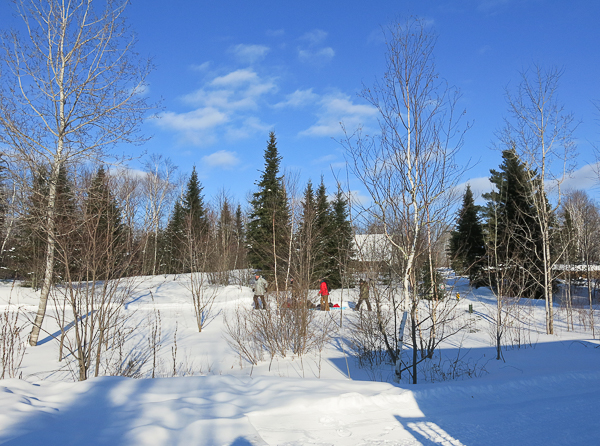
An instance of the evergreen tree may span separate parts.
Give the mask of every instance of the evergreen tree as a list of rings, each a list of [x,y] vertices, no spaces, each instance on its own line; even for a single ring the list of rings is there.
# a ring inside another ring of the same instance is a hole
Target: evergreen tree
[[[195,166],[194,165],[181,205],[191,237],[195,240],[201,240],[208,231],[208,221],[204,205],[202,192],[203,188],[199,182]]]
[[[487,210],[488,226],[488,245],[494,248],[495,263],[509,273],[505,275],[504,289],[509,294],[535,298],[543,298],[543,271],[541,263],[541,234],[540,227],[536,220],[535,208],[533,204],[533,185],[529,178],[535,178],[535,172],[529,174],[525,165],[513,149],[503,151],[502,155],[503,161],[499,171],[491,170],[490,182],[495,186],[495,190],[482,196],[488,200]]]
[[[315,254],[317,241],[316,230],[316,205],[314,193],[311,180],[309,180],[304,191],[303,198],[301,203],[302,209],[298,229],[295,235],[295,262],[293,274],[296,284],[306,290],[315,284],[318,278],[314,276],[315,272]]]
[[[251,202],[251,210],[247,229],[248,259],[253,268],[274,273],[276,265],[279,274],[285,272],[288,256],[288,247],[290,220],[290,213],[283,181],[283,177],[279,176],[279,168],[281,160],[277,147],[275,134],[271,131],[268,144],[264,154],[265,167],[258,185],[258,191],[254,193]]]
[[[55,259],[54,273],[58,280],[65,277],[67,267],[73,272],[77,271],[81,250],[81,226],[82,222],[71,183],[64,164],[60,169],[58,174],[56,192],[57,194],[55,206],[55,232],[57,244],[57,249]]]
[[[451,233],[449,247],[453,269],[461,274],[468,274],[470,280],[472,284],[476,283],[480,277],[482,267],[482,263],[486,251],[482,225],[479,220],[478,213],[478,208],[475,204],[470,186],[468,184],[463,199],[463,204],[458,214],[456,230]]]
[[[40,167],[34,176],[31,192],[27,201],[27,210],[24,217],[21,221],[16,240],[19,247],[16,259],[16,274],[26,278],[33,288],[38,288],[45,273],[47,236],[44,230],[50,178],[49,170],[45,167]],[[64,165],[59,171],[56,189],[55,216],[55,238],[58,246],[68,244],[76,250],[76,242],[78,238],[76,232],[79,220],[75,198]],[[54,259],[53,276],[53,282],[59,281],[63,277],[65,269],[64,259],[57,254]]]
[[[246,251],[244,242],[245,240],[245,232],[243,216],[242,209],[240,204],[237,205],[235,216],[235,229],[237,249],[235,268],[238,269],[246,266]]]
[[[421,298],[428,300],[442,300],[444,297],[444,290],[443,286],[444,282],[443,278],[440,273],[434,265],[432,275],[431,260],[429,253],[429,251],[419,271],[418,293]]]
[[[43,229],[45,227],[44,220],[48,198],[48,181],[49,173],[47,167],[41,166],[33,176],[31,192],[27,198],[25,215],[19,227],[16,243],[19,248],[15,257],[17,275],[26,279],[26,283],[31,285],[34,289],[38,289],[44,276],[45,268],[46,241],[47,237]]]
[[[335,288],[342,286],[342,278],[346,275],[349,264],[354,254],[353,249],[353,233],[351,223],[349,219],[348,204],[341,189],[339,187],[331,206],[331,247],[330,252],[335,263],[332,268],[329,276],[331,282],[331,286]]]
[[[315,250],[315,261],[316,273],[319,279],[327,279],[331,287],[330,277],[337,268],[333,243],[332,238],[332,219],[330,209],[330,205],[328,201],[326,188],[322,176],[321,181],[316,193],[315,202],[315,233],[316,237]]]
[[[183,260],[185,253],[185,242],[186,238],[185,221],[185,213],[179,199],[174,206],[165,231],[162,235],[161,266],[162,271],[168,274],[176,274],[184,272],[184,264]]]
[[[84,243],[86,244],[84,258],[85,262],[84,267],[94,279],[109,279],[123,272],[127,255],[126,248],[126,228],[122,221],[121,212],[110,189],[107,176],[104,167],[100,167],[93,179],[87,193],[84,212],[85,222]]]

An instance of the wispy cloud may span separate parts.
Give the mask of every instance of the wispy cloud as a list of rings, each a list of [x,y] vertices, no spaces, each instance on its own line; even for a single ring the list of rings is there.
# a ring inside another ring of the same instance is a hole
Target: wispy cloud
[[[329,62],[335,55],[335,51],[331,47],[322,45],[328,36],[327,32],[317,29],[304,34],[299,40],[303,43],[298,48],[298,56],[299,60],[306,63],[319,64],[323,64]]]
[[[312,49],[299,49],[298,54],[299,59],[303,62],[307,62],[319,64],[326,62],[332,59],[335,55],[335,51],[330,47],[325,47],[327,48],[317,49],[318,50]]]
[[[316,114],[318,119],[314,125],[299,133],[301,136],[332,137],[342,134],[341,122],[346,128],[351,129],[368,125],[374,118],[377,112],[375,108],[369,105],[354,104],[348,95],[341,93],[335,93],[323,97],[319,102],[319,108]]]
[[[240,159],[237,156],[237,152],[231,152],[222,150],[211,154],[202,158],[203,163],[210,167],[218,167],[226,169],[230,169],[236,166],[240,163]]]
[[[280,37],[284,35],[285,33],[284,29],[277,29],[275,30],[268,30],[266,31],[266,35],[270,37]]]
[[[204,62],[204,63],[197,65],[199,64],[193,64],[191,65],[191,69],[195,71],[203,72],[207,71],[210,67],[211,66],[211,62]]]
[[[300,39],[309,42],[310,45],[317,45],[323,42],[327,37],[328,33],[324,31],[319,29],[315,29],[304,34]]]
[[[285,100],[275,104],[275,108],[284,108],[288,107],[293,108],[298,108],[313,104],[319,99],[319,95],[313,93],[313,89],[300,90],[297,90],[292,93],[285,96]]]
[[[233,53],[237,60],[245,64],[252,64],[260,61],[264,59],[271,49],[267,46],[263,45],[239,44],[233,46],[229,48],[229,52]]]
[[[179,132],[181,138],[196,145],[208,145],[213,143],[219,135],[228,139],[238,139],[250,136],[271,127],[267,124],[262,123],[256,115],[268,95],[276,92],[278,88],[274,79],[261,77],[257,72],[249,68],[232,71],[209,79],[203,87],[182,97],[182,101],[195,109],[183,113],[168,111],[162,114],[158,122],[160,126]]]

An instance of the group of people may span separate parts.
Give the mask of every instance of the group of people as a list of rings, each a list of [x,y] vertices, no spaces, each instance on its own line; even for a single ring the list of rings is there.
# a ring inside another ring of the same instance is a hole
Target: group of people
[[[254,294],[253,297],[255,309],[267,309],[266,292],[267,292],[268,282],[260,275],[256,273],[255,278]],[[322,311],[330,311],[329,295],[331,290],[326,280],[325,279],[321,281],[319,289],[320,301],[320,305],[317,307]],[[362,303],[365,302],[367,306],[368,311],[371,311],[371,305],[369,299],[369,283],[361,278],[359,284],[359,300],[354,309],[358,311]],[[290,306],[297,307],[297,302],[294,304],[297,299],[294,292],[296,285],[293,278],[290,281],[290,287],[292,290],[292,304],[287,304]],[[307,307],[314,307],[310,301],[307,302]]]

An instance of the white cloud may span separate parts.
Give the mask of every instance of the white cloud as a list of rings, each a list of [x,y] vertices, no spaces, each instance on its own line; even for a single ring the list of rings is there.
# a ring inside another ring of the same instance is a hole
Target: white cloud
[[[597,187],[599,182],[598,172],[600,171],[600,163],[595,163],[586,165],[572,173],[570,177],[566,178],[561,185],[561,192],[565,192],[575,190],[588,190]],[[556,186],[552,187],[554,193],[556,193]]]
[[[203,130],[211,128],[228,121],[227,115],[216,109],[209,107],[205,108],[199,109],[190,112],[184,113],[165,112],[160,117],[159,123],[164,126],[179,130]]]
[[[274,127],[272,126],[274,125],[262,123],[259,118],[251,116],[244,119],[242,123],[236,126],[235,127],[231,126],[227,128],[226,135],[227,139],[231,141],[241,140],[249,137],[255,134],[261,133],[265,134]]]
[[[221,150],[204,157],[202,159],[205,164],[211,167],[219,167],[227,169],[232,168],[239,164],[240,160],[237,156],[237,152],[232,152]]]
[[[341,122],[347,129],[353,129],[366,125],[372,121],[377,113],[375,108],[369,105],[354,104],[348,95],[341,93],[326,95],[321,99],[317,113],[318,118],[317,123],[300,133],[301,136],[315,136],[319,137],[323,136],[332,137],[342,134]]]
[[[270,48],[264,45],[237,44],[229,48],[229,50],[241,63],[245,63],[252,64],[260,61],[264,59],[269,52]]]
[[[258,76],[256,72],[250,69],[240,69],[222,76],[216,77],[210,84],[216,87],[237,87],[241,85],[256,82],[258,78]]]
[[[286,95],[286,100],[275,104],[275,108],[286,108],[284,107],[298,108],[314,103],[318,100],[319,96],[314,93],[312,89],[308,89],[304,90],[297,90],[290,94]]]
[[[307,43],[303,46],[298,47],[298,57],[300,61],[315,64],[321,64],[329,62],[335,55],[335,51],[330,47],[323,47],[322,45],[327,37],[327,32],[317,29],[304,34],[299,40]]]
[[[211,62],[205,62],[197,66],[196,64],[191,65],[191,69],[195,71],[204,72],[208,70],[211,64]]]
[[[470,185],[476,204],[481,205],[485,203],[485,201],[482,197],[482,194],[491,192],[493,188],[493,184],[489,181],[489,177],[476,177],[478,178],[473,178],[460,184],[455,187],[456,192],[461,196],[464,195],[465,190],[467,185]]]
[[[298,49],[298,55],[299,59],[303,62],[308,62],[317,64],[321,64],[327,62],[332,59],[335,55],[335,51],[330,47],[326,47],[318,50],[308,49]]]
[[[311,31],[304,34],[300,39],[303,40],[308,41],[310,45],[317,45],[323,42],[327,37],[328,33],[325,31],[318,29],[316,29]]]
[[[201,88],[182,97],[183,102],[196,108],[190,112],[178,113],[170,111],[162,114],[159,125],[179,132],[182,139],[197,145],[203,145],[212,144],[219,134],[230,139],[238,139],[250,136],[271,127],[262,123],[254,114],[270,94],[275,93],[278,89],[274,79],[262,78],[256,71],[247,68],[237,70],[212,78]]]

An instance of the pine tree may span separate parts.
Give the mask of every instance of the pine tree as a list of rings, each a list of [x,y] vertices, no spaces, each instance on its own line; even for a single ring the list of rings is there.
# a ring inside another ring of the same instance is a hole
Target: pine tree
[[[463,199],[463,204],[459,212],[456,226],[456,230],[451,233],[450,238],[449,249],[453,269],[460,274],[467,274],[472,284],[476,284],[480,275],[485,254],[485,242],[483,232],[483,228],[478,216],[478,208],[475,204],[470,186],[468,184]]]
[[[509,294],[535,298],[543,298],[543,272],[541,263],[541,234],[540,227],[536,220],[535,209],[533,205],[533,185],[529,178],[535,178],[535,172],[528,173],[525,166],[513,149],[502,152],[503,161],[499,171],[491,170],[490,182],[495,185],[496,190],[482,196],[488,200],[487,210],[488,228],[488,246],[494,247],[495,262],[502,266],[508,273],[503,287]]]
[[[264,155],[265,167],[258,185],[258,191],[254,193],[251,202],[251,210],[247,229],[248,259],[252,267],[264,271],[275,273],[275,268],[280,275],[285,271],[288,257],[288,247],[290,219],[290,213],[283,181],[283,177],[279,176],[279,168],[281,160],[277,147],[275,134],[271,131],[268,144]]]

